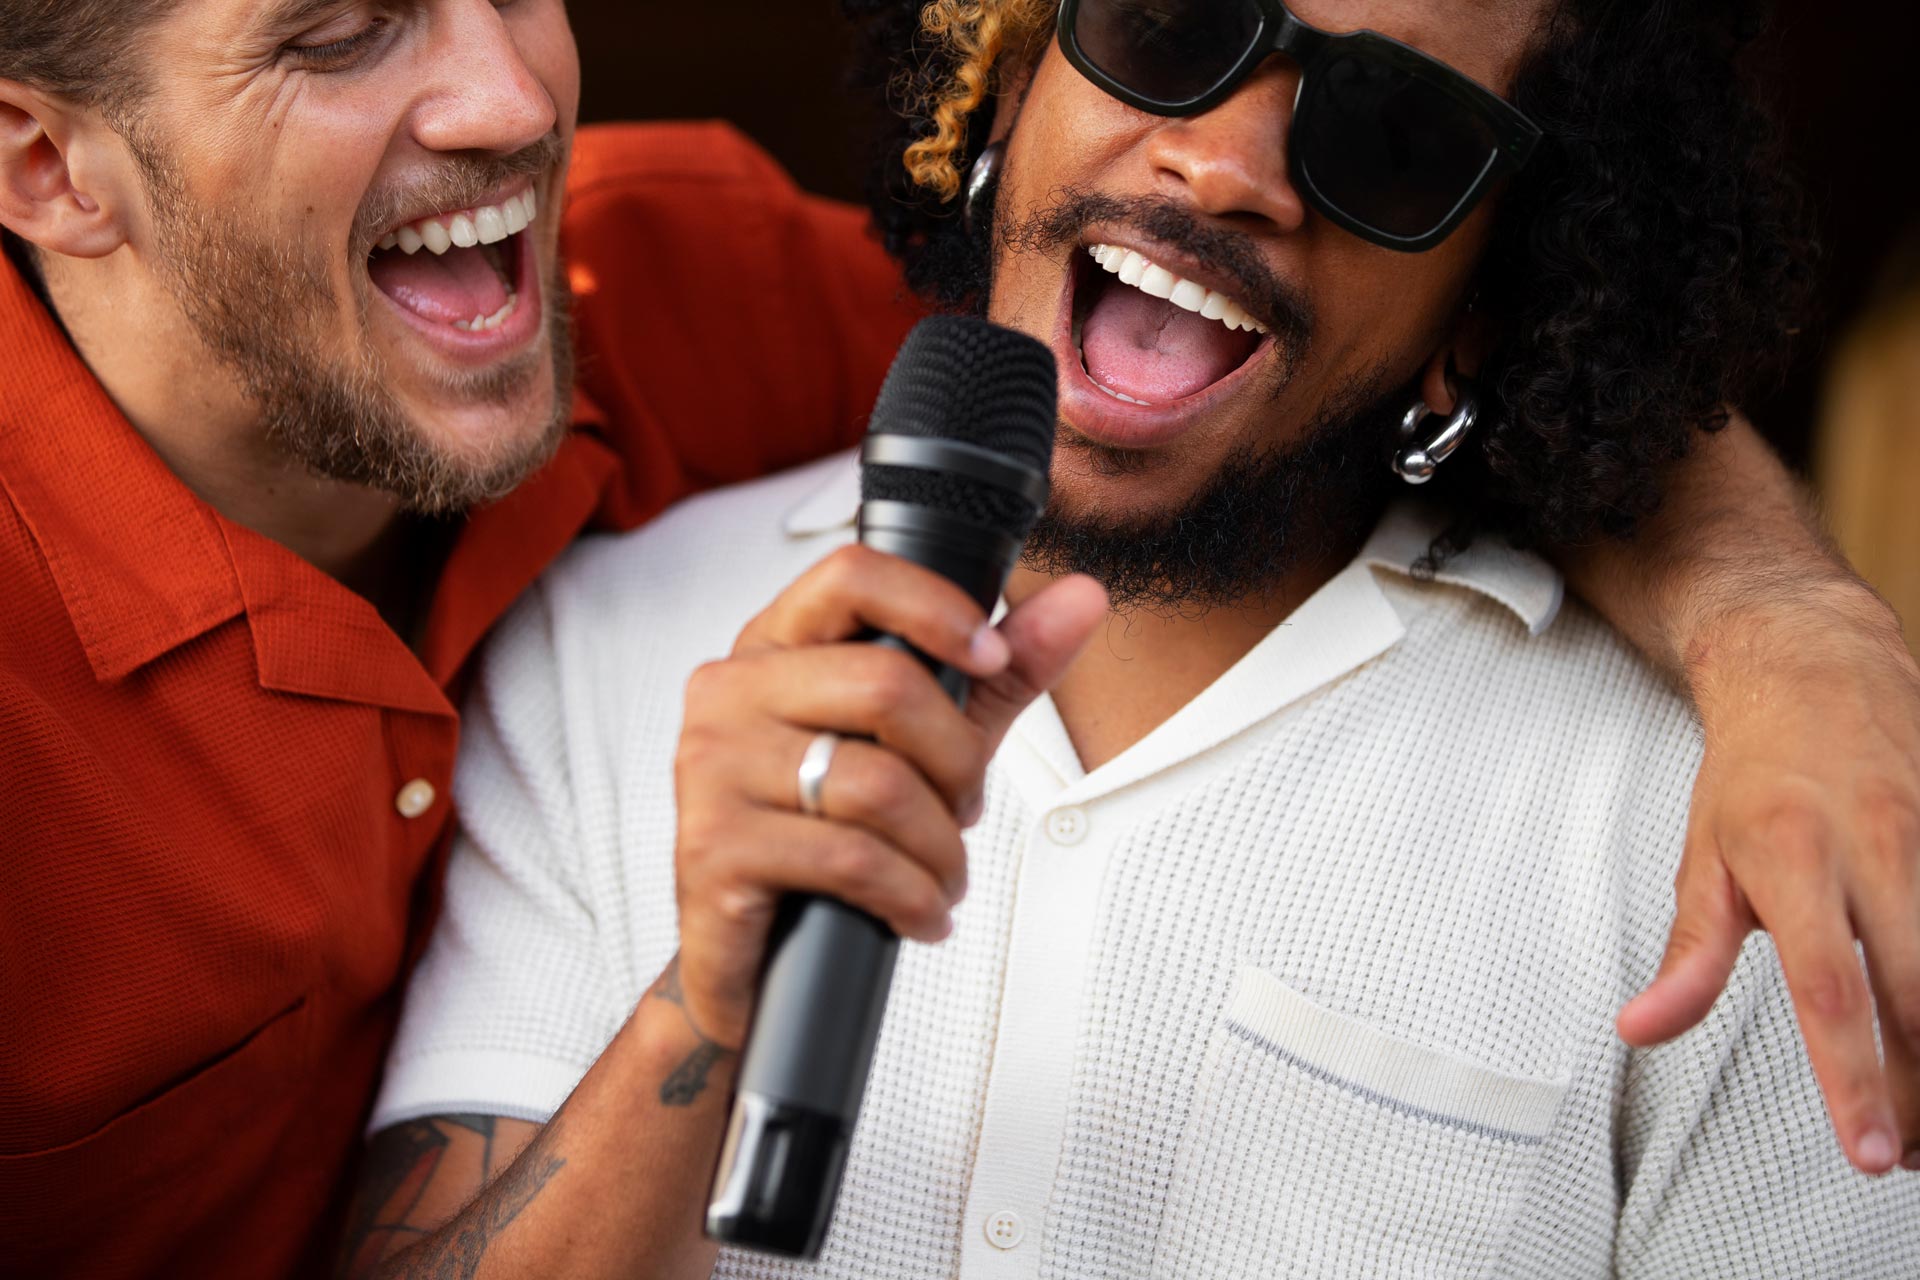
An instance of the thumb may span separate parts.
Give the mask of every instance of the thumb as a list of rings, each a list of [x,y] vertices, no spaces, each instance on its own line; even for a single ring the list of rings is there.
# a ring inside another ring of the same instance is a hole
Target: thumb
[[[990,749],[996,750],[1009,725],[1030,702],[1061,679],[1108,613],[1108,597],[1097,581],[1083,575],[1070,575],[1049,584],[1005,615],[998,628],[1012,655],[1006,668],[994,678],[975,682],[968,700],[968,714],[986,733]]]
[[[1722,861],[1715,855],[1691,847],[1677,889],[1676,912],[1661,965],[1653,982],[1618,1012],[1615,1030],[1628,1044],[1644,1048],[1672,1039],[1702,1021],[1728,982],[1744,941],[1756,923]]]

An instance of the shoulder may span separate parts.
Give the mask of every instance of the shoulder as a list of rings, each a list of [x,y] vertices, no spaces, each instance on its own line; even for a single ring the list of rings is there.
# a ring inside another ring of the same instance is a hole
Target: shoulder
[[[1653,965],[1672,904],[1672,877],[1684,846],[1692,790],[1703,752],[1703,733],[1686,702],[1617,631],[1581,602],[1568,598],[1536,632],[1512,605],[1478,588],[1375,572],[1405,623],[1406,637],[1383,657],[1367,687],[1372,720],[1394,745],[1391,756],[1417,777],[1429,811],[1465,824],[1504,860],[1521,860],[1570,899],[1610,915],[1610,928],[1631,938],[1629,962],[1636,969]]]
[[[497,639],[510,645],[534,642],[550,650],[570,681],[590,673],[618,683],[645,669],[662,678],[728,652],[740,628],[811,565],[854,538],[852,522],[858,503],[858,474],[853,454],[843,453],[762,479],[714,490],[683,501],[634,532],[584,537],[552,566],[507,621]],[[531,628],[538,636],[515,642]]]
[[[1535,633],[1509,604],[1471,588],[1381,575],[1384,588],[1406,619],[1407,637],[1390,662],[1407,682],[1437,735],[1504,767],[1514,776],[1534,776],[1568,795],[1678,831],[1684,827],[1687,803],[1704,744],[1700,728],[1686,701],[1621,635],[1581,601],[1568,597]]]

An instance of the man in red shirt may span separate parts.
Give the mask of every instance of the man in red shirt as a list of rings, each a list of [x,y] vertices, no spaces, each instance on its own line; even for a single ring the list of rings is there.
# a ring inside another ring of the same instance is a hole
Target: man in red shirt
[[[912,309],[854,211],[803,198],[759,153],[711,127],[574,134],[578,64],[561,0],[429,0],[398,6],[331,0],[0,0],[0,223],[11,235],[0,290],[0,577],[8,586],[0,621],[0,1256],[9,1275],[286,1274],[323,1266],[343,1180],[392,1024],[398,984],[431,916],[466,659],[513,597],[585,526],[630,527],[684,494],[849,444]],[[1789,485],[1743,436],[1691,467],[1674,514],[1639,551],[1591,551],[1570,567],[1617,623],[1676,670],[1687,654],[1719,763],[1699,803],[1738,826],[1756,817],[1738,796],[1791,777],[1808,812],[1839,814],[1817,861],[1780,857],[1776,875],[1858,876],[1912,916],[1914,853],[1847,828],[1856,788],[1879,787],[1897,815],[1919,808],[1920,698],[1884,611],[1827,560],[1795,518]],[[1857,1096],[1909,1119],[1920,1076],[1890,1040],[1888,1080],[1859,1061],[1856,1018],[1838,1016],[1809,1039],[1848,1052]],[[1775,865],[1731,863],[1723,912],[1682,917],[1705,957],[1670,1000],[1669,1021],[1711,996],[1738,889]],[[1772,511],[1764,554],[1715,534],[1711,517],[1733,493],[1744,539]],[[1839,661],[1815,672],[1774,660],[1816,645]],[[1812,590],[1831,608],[1772,603],[1797,581]]]

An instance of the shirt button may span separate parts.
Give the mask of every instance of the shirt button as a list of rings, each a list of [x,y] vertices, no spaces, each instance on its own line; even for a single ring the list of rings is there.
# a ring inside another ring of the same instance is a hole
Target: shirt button
[[[994,1246],[1003,1250],[1015,1248],[1024,1239],[1024,1224],[1020,1216],[1011,1211],[1001,1211],[990,1216],[985,1223],[986,1238]]]
[[[1052,811],[1047,817],[1046,824],[1047,833],[1053,842],[1063,845],[1074,845],[1084,839],[1091,825],[1085,811],[1075,806]]]
[[[412,819],[422,816],[434,805],[437,795],[435,787],[425,779],[414,779],[401,788],[395,799],[395,807],[402,817]]]

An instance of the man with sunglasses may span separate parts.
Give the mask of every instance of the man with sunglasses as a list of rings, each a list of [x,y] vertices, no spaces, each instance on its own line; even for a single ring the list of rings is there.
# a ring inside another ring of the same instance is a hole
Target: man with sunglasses
[[[506,624],[485,661],[446,915],[409,997],[374,1126],[361,1231],[350,1242],[356,1274],[1357,1276],[1903,1275],[1920,1267],[1920,1181],[1869,1179],[1833,1143],[1772,950],[1749,948],[1706,1024],[1688,1039],[1650,1051],[1614,1037],[1614,1010],[1654,975],[1700,757],[1687,712],[1558,578],[1502,536],[1627,529],[1658,494],[1657,465],[1777,346],[1795,255],[1764,184],[1731,193],[1680,189],[1717,166],[1690,129],[1730,149],[1741,171],[1760,155],[1728,53],[1727,14],[1525,2],[1473,9],[1427,0],[1283,6],[1276,0],[893,6],[875,36],[925,113],[903,127],[915,191],[878,206],[911,279],[1052,345],[1062,377],[1053,500],[997,626],[927,573],[849,545],[857,488],[846,457],[698,500],[630,538],[573,552]],[[697,1233],[773,904],[786,892],[831,893],[938,947],[904,951],[832,1235],[811,1268],[714,1248]],[[1593,200],[1580,151],[1623,159],[1607,130],[1683,87],[1695,117],[1626,136],[1669,185]],[[870,626],[972,673],[979,693],[963,714],[901,655],[849,643]],[[1765,241],[1742,281],[1693,238],[1731,225]],[[1583,276],[1642,225],[1646,279]],[[636,668],[629,638],[664,612],[686,621]]]

